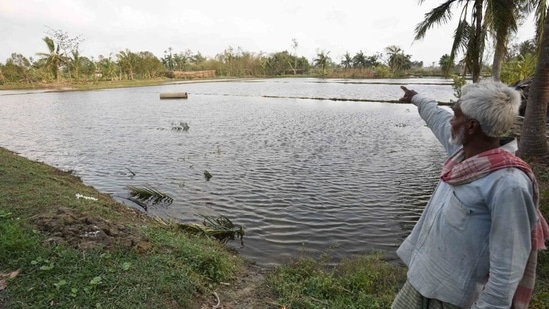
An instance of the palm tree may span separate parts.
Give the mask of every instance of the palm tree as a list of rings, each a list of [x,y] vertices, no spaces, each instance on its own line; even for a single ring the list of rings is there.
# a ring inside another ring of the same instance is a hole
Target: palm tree
[[[42,39],[47,45],[49,53],[38,53],[37,55],[44,57],[46,60],[46,65],[51,71],[53,75],[54,79],[56,79],[59,84],[60,80],[59,69],[64,60],[64,56],[60,54],[60,46],[58,45],[56,46],[53,40],[49,36]]]
[[[129,50],[127,49],[124,51],[120,51],[117,55],[118,60],[118,64],[121,70],[121,74],[123,73],[126,75],[127,79],[132,80],[134,79],[134,73],[135,67],[137,60],[137,55]],[[122,79],[122,76],[120,76],[120,79]]]
[[[116,79],[116,65],[111,59],[111,55],[107,58],[100,55],[98,65],[100,69],[102,78],[108,80],[112,80]]]
[[[412,63],[410,59],[411,55],[405,55],[403,51],[400,47],[392,45],[385,48],[389,58],[387,63],[391,70],[393,74],[398,76],[403,74],[412,67]]]
[[[79,81],[79,69],[81,65],[81,59],[80,54],[78,50],[73,50],[72,52],[71,50],[72,58],[72,64],[76,81]]]
[[[492,78],[497,81],[500,81],[501,71],[501,67],[503,62],[509,35],[513,32],[516,32],[518,28],[517,21],[517,5],[515,5],[516,1],[512,0],[488,0],[487,5],[485,19],[486,23],[489,24],[493,32],[495,40],[495,47],[492,65]]]
[[[297,53],[298,42],[296,38],[293,38],[292,41],[292,47],[294,51],[294,63],[292,69],[295,76],[297,73],[297,64],[298,60]]]
[[[539,56],[533,81],[531,85],[523,124],[520,137],[518,155],[524,158],[542,158],[547,159],[549,151],[546,134],[547,110],[547,104],[549,100],[549,20],[545,19],[541,43],[539,46]],[[549,14],[549,7],[546,13]]]
[[[429,29],[438,24],[446,23],[452,18],[452,5],[456,3],[464,3],[461,12],[459,21],[456,29],[454,33],[454,40],[450,54],[450,62],[454,62],[456,54],[463,51],[465,55],[464,59],[465,69],[470,71],[474,82],[477,82],[480,78],[480,74],[482,63],[482,57],[484,46],[484,33],[482,30],[482,10],[483,0],[474,0],[473,5],[470,5],[471,2],[466,0],[447,0],[437,7],[433,9],[425,15],[425,20],[419,23],[415,29],[416,35],[415,40],[421,40]],[[420,5],[425,0],[419,0]]]
[[[494,56],[492,66],[492,78],[495,80],[500,80],[501,72],[501,67],[505,57],[506,47],[508,43],[508,39],[511,33],[516,33],[518,27],[519,21],[523,19],[528,15],[535,11],[536,23],[536,41],[539,45],[544,22],[546,15],[545,11],[546,5],[546,0],[521,0],[517,1],[511,0],[487,0],[485,23],[494,36],[495,46]]]
[[[471,8],[471,23],[467,21],[470,0],[448,0],[428,13],[425,20],[416,26],[416,40],[423,38],[427,30],[436,24],[446,23],[452,16],[451,8],[454,3],[464,3],[458,25],[455,31],[450,61],[454,61],[456,53],[463,51],[465,55],[464,59],[465,69],[472,73],[474,82],[479,81],[485,38],[485,33],[490,32],[494,35],[495,49],[492,67],[492,77],[496,80],[500,79],[502,64],[509,35],[517,30],[518,21],[534,11],[538,27],[537,36],[539,40],[543,23],[545,18],[546,0],[474,0],[474,4]],[[485,3],[486,10],[483,19],[483,7]],[[420,4],[425,1],[420,0]]]
[[[313,62],[314,66],[319,67],[320,67],[322,71],[322,75],[326,75],[329,62],[331,62],[331,60],[329,56],[328,57],[329,52],[321,51],[319,52],[317,52],[317,58],[313,60]]]
[[[341,60],[341,65],[346,69],[351,68],[353,60],[354,59],[350,56],[349,52],[346,52],[343,57],[342,62]]]
[[[363,52],[361,50],[360,52],[356,53],[354,57],[352,59],[352,63],[354,68],[364,68],[366,65],[366,58]]]
[[[548,13],[547,9],[547,5],[548,5],[546,0],[521,0],[522,6],[526,14],[531,14],[529,13],[534,12],[536,27],[536,46],[538,46],[537,53],[538,51],[538,55],[542,45],[542,39],[544,30],[546,23],[545,23]]]
[[[450,70],[452,70],[453,69],[455,65],[454,63],[450,61],[450,56],[447,54],[445,54],[440,58],[439,63],[440,67],[441,67],[444,74],[445,78],[448,78],[450,75]]]

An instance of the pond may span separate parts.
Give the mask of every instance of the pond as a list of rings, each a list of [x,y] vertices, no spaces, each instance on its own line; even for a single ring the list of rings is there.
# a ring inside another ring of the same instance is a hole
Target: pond
[[[359,80],[290,78],[166,84],[161,86],[74,92],[0,91],[0,145],[33,160],[41,161],[64,170],[71,170],[86,183],[126,203],[129,192],[127,186],[151,186],[174,197],[173,204],[149,207],[148,214],[185,222],[201,222],[200,215],[225,216],[245,228],[244,247],[237,241],[229,242],[246,258],[264,266],[278,265],[302,253],[314,256],[325,253],[336,258],[382,250],[390,259],[395,257],[395,250],[414,225],[434,188],[444,157],[443,150],[411,104],[394,104],[381,101],[398,99],[403,93],[398,86],[403,85],[441,101],[448,102],[454,98],[450,81],[441,79]],[[160,92],[187,92],[189,97],[181,100],[159,100]],[[179,123],[188,123],[189,130],[173,130]],[[205,169],[213,176],[208,182],[204,176]],[[363,102],[364,98],[378,102]]]

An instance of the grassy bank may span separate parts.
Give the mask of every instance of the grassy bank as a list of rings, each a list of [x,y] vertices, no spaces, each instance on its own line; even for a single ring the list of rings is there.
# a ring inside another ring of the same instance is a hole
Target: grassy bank
[[[41,89],[57,91],[82,90],[93,90],[100,89],[119,88],[134,87],[153,86],[173,82],[173,79],[163,78],[155,78],[157,79],[137,80],[105,81],[86,81],[78,82],[74,81],[70,82],[69,81],[57,83],[17,83],[0,85],[0,90],[32,90]]]
[[[176,225],[152,218],[116,202],[109,196],[81,183],[79,179],[66,172],[21,157],[0,147],[0,308],[212,308],[217,304],[232,308],[389,308],[391,301],[404,279],[404,268],[386,263],[378,256],[364,256],[345,259],[337,266],[330,266],[329,255],[319,260],[302,257],[267,272],[247,262],[217,241],[189,235],[181,231]],[[549,255],[544,251],[540,256],[537,285],[531,309],[549,308]],[[542,166],[535,166],[542,189],[542,206],[545,214],[549,214],[549,170]],[[89,198],[76,198],[78,194]]]
[[[236,279],[244,262],[216,241],[187,235],[180,232],[176,226],[146,216],[140,212],[113,201],[110,197],[82,184],[76,177],[43,164],[32,162],[0,148],[0,269],[2,284],[0,295],[0,308],[193,308],[198,297],[216,288],[222,283]],[[78,193],[90,199],[77,198]]]
[[[155,78],[157,79],[135,80],[105,81],[66,82],[54,83],[20,83],[0,85],[0,90],[33,90],[70,91],[79,91],[120,88],[139,87],[155,86],[167,84],[182,83],[208,82],[217,81],[221,81],[228,80],[225,78],[201,79],[190,80],[163,78]]]

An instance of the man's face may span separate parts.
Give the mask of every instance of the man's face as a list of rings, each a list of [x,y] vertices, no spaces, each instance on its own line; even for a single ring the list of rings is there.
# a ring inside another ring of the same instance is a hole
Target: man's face
[[[465,128],[467,121],[466,117],[458,106],[453,108],[454,113],[454,117],[450,120],[451,128],[451,137],[449,138],[449,142],[454,145],[460,146],[464,144],[465,134]]]

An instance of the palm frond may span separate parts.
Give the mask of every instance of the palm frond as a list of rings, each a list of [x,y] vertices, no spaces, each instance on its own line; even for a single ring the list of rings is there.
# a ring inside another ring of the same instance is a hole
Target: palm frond
[[[236,225],[227,217],[222,215],[218,217],[200,215],[204,220],[202,225],[194,223],[179,224],[180,228],[189,233],[211,237],[225,244],[230,240],[234,240],[238,237],[241,241],[241,245],[243,246],[244,228],[240,225]]]
[[[130,196],[142,202],[154,204],[163,203],[170,205],[173,201],[173,198],[167,194],[161,192],[155,188],[149,185],[142,186],[144,187],[126,186],[130,191]]]
[[[428,30],[436,25],[444,24],[448,22],[452,17],[451,6],[457,0],[448,0],[439,6],[435,8],[429,12],[425,14],[425,19],[416,26],[415,31],[416,33],[415,40],[419,40],[423,38]]]
[[[542,36],[547,12],[547,7],[548,3],[544,0],[540,0],[536,7],[535,19],[536,25],[536,42],[538,47],[537,50],[539,54],[539,52],[542,41]]]
[[[454,62],[457,54],[462,51],[466,50],[468,43],[468,39],[470,35],[471,31],[471,27],[465,19],[461,19],[455,30],[454,35],[454,39],[449,58],[450,63]]]

